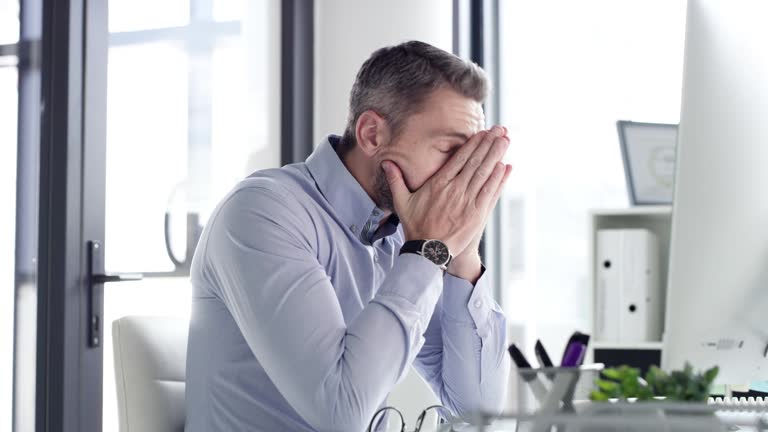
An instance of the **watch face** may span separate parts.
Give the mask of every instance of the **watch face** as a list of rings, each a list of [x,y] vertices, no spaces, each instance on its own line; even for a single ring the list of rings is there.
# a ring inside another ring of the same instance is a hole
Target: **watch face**
[[[445,244],[438,240],[430,240],[423,244],[422,252],[423,256],[438,265],[444,265],[448,262],[450,255],[448,248]]]

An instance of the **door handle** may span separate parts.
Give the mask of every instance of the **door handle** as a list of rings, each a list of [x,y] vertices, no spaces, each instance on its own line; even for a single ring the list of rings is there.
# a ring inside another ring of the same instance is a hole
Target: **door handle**
[[[143,275],[139,273],[129,273],[109,274],[101,273],[104,267],[103,262],[103,247],[99,241],[87,241],[87,257],[88,266],[86,278],[87,286],[88,306],[87,315],[88,323],[87,328],[88,330],[87,339],[89,347],[94,348],[101,346],[102,337],[103,291],[102,287],[103,283],[119,282],[138,281],[143,279]]]
[[[143,274],[139,273],[121,273],[119,274],[95,274],[91,276],[94,284],[101,284],[111,282],[119,282],[138,281],[143,279]]]

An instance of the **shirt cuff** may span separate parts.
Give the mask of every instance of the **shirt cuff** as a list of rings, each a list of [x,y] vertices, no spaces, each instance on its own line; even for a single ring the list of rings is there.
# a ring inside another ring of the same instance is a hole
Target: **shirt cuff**
[[[412,343],[425,332],[443,288],[442,270],[436,265],[420,255],[411,253],[405,253],[397,257],[391,271],[380,287],[373,300],[391,310],[399,319],[408,331],[414,333],[408,336]]]
[[[413,305],[419,305],[425,302],[430,303],[435,303],[439,297],[442,282],[440,278],[442,271],[437,265],[418,254],[412,253],[404,253],[397,257],[390,272],[396,275],[397,280],[392,280],[388,277],[379,289],[376,295],[392,295],[403,298]]]
[[[490,293],[490,286],[491,282],[484,266],[481,275],[474,286],[468,281],[446,273],[444,277],[443,302],[443,312],[451,321],[471,325],[475,328],[480,329],[486,328],[493,303]]]

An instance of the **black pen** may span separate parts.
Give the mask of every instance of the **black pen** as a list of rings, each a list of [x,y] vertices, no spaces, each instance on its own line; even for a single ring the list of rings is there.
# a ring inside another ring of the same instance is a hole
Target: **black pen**
[[[537,340],[535,347],[535,354],[541,366],[545,368],[553,368],[554,365],[548,353],[540,340]],[[554,380],[555,376],[554,370],[551,372],[547,372],[546,375],[550,380]]]
[[[540,363],[542,367],[550,368],[555,366],[554,365],[549,356],[541,341],[537,340],[535,347],[535,351],[537,358]]]
[[[531,364],[527,360],[520,350],[516,346],[513,342],[508,348],[510,354],[517,367],[521,369],[528,369],[532,368]]]
[[[538,377],[538,373],[520,374],[521,378],[530,385],[535,397],[541,402],[545,399],[548,392],[543,382]],[[519,369],[532,369],[530,364],[521,351],[517,348],[515,344],[511,344],[508,348],[508,352]]]

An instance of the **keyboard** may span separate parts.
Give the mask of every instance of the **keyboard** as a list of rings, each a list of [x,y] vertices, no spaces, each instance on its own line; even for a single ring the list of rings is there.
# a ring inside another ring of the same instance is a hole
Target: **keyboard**
[[[730,397],[708,398],[708,405],[717,407],[716,416],[727,425],[732,426],[729,430],[757,431],[768,430],[768,398],[756,397],[742,398]]]

